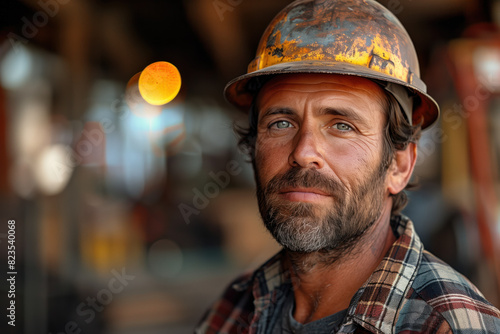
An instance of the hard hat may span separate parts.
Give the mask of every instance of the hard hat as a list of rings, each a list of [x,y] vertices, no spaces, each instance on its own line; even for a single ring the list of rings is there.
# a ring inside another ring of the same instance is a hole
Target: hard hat
[[[326,73],[357,76],[367,78],[377,82],[396,98],[410,122],[414,124],[421,123],[423,129],[437,121],[440,106],[426,93],[426,86],[420,78],[420,73],[416,51],[408,34],[397,18],[387,9],[373,0],[299,0],[290,4],[277,15],[265,30],[258,47],[255,59],[249,64],[247,74],[237,77],[226,85],[224,92],[227,100],[240,109],[248,111],[263,82],[270,76],[291,73]]]

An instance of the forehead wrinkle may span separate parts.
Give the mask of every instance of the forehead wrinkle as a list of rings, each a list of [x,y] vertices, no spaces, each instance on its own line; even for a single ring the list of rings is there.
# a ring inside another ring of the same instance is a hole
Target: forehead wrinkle
[[[286,105],[287,94],[304,94],[309,95],[305,98],[310,101],[318,98],[315,93],[321,94],[328,93],[320,97],[325,103],[333,103],[332,109],[338,107],[334,104],[336,99],[343,100],[360,101],[362,109],[377,111],[385,115],[384,110],[386,106],[384,102],[384,98],[385,94],[382,88],[374,82],[367,79],[352,77],[330,75],[321,77],[309,75],[288,76],[284,75],[267,82],[258,94],[256,102],[259,111],[273,98],[282,98]],[[373,108],[374,103],[378,104],[379,108]],[[283,93],[284,97],[278,97]],[[365,101],[368,97],[368,103]],[[277,109],[286,109],[282,107]],[[338,108],[346,108],[339,106]]]
[[[347,98],[352,99],[359,98],[359,101],[363,101],[368,95],[371,98],[373,96],[373,92],[365,91],[362,92],[351,89],[347,90],[341,89],[319,89],[317,88],[309,90],[305,89],[293,89],[279,88],[271,90],[266,90],[267,96],[263,94],[259,94],[258,102],[259,106],[263,100],[266,104],[269,99],[276,98],[276,96],[291,94],[297,94],[306,95],[306,100],[315,100],[320,97],[323,100],[333,100],[337,99],[341,100]],[[381,98],[376,99],[381,101]]]
[[[278,85],[319,85],[323,84],[328,86],[335,85],[348,87],[349,89],[358,88],[365,90],[364,88],[373,87],[381,93],[382,89],[378,84],[371,80],[366,78],[354,76],[331,74],[307,74],[303,73],[301,74],[284,74],[276,77],[267,82],[264,86],[272,87]]]
[[[328,115],[341,116],[367,124],[368,120],[364,118],[365,111],[370,110],[378,111],[372,108],[372,104],[364,102],[361,98],[356,108],[345,105],[345,101],[351,97],[344,95],[343,96],[335,95],[321,98],[321,103],[314,110],[314,114],[321,116]],[[271,106],[266,107],[264,102],[264,108],[259,108],[261,118],[262,117],[279,114],[286,115],[293,115],[297,113],[294,107],[286,106],[286,104],[283,105],[271,103]],[[376,99],[382,110],[383,106],[382,99]],[[312,93],[310,98],[308,98],[309,103],[318,99],[312,96]],[[277,97],[275,93],[273,97]]]
[[[312,92],[350,92],[361,91],[368,94],[373,94],[373,90],[355,85],[322,82],[314,83],[297,83],[282,82],[272,85],[263,87],[263,90],[269,90],[271,89],[283,91],[298,92],[305,92],[303,93]],[[319,88],[316,86],[328,86],[324,88]]]
[[[363,95],[368,96],[376,95],[380,101],[384,93],[381,87],[379,87],[376,83],[372,83],[374,89],[370,89],[370,86],[366,85],[358,85],[346,84],[338,82],[328,82],[324,81],[316,82],[291,82],[287,81],[285,82],[280,81],[268,83],[264,86],[259,94],[260,98],[262,96],[262,92],[274,91],[273,94],[286,93],[320,93],[327,92],[345,94],[350,94],[356,96],[363,97]],[[325,84],[328,87],[319,88],[317,87]]]

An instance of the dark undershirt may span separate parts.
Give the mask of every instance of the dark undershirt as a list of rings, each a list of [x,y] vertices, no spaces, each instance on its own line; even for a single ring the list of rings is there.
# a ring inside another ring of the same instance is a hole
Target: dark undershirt
[[[318,320],[306,324],[302,324],[296,321],[293,316],[293,312],[295,307],[294,295],[290,290],[281,312],[282,316],[276,322],[272,333],[275,334],[282,333],[305,334],[328,334],[336,332],[348,310],[344,310]]]

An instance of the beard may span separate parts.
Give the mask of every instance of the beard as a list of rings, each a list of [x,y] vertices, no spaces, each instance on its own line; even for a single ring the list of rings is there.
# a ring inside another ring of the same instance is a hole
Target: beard
[[[354,186],[350,191],[342,184],[321,174],[318,170],[293,167],[283,174],[274,176],[264,187],[260,184],[258,175],[256,175],[259,210],[266,227],[275,239],[288,251],[300,253],[310,253],[314,252],[329,253],[331,262],[350,253],[360,239],[381,215],[384,199],[384,184],[386,169],[380,166],[364,178],[362,182]],[[310,203],[288,201],[280,197],[279,191],[287,187],[315,188],[331,196],[333,200],[331,206],[325,207]]]

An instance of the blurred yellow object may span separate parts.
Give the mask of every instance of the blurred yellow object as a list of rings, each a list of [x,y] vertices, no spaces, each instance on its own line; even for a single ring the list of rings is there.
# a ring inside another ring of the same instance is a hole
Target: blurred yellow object
[[[129,212],[126,206],[111,201],[107,201],[93,207],[92,216],[94,217],[81,225],[78,235],[79,235],[80,251],[82,258],[82,263],[97,275],[103,277],[109,276],[110,271],[114,269],[118,270],[123,267],[128,266],[133,266],[144,258],[142,241],[140,232],[133,223],[133,217],[129,216]]]
[[[163,61],[156,62],[149,65],[144,69],[140,75],[138,84],[140,92],[145,101],[153,105],[162,105],[167,103],[174,99],[179,92],[181,85],[181,77],[179,71],[173,64]]]
[[[125,100],[131,111],[136,115],[140,117],[153,118],[158,116],[162,111],[162,107],[157,105],[153,105],[147,102],[142,96],[139,89],[139,79],[142,72],[138,72],[129,81],[126,88]]]

